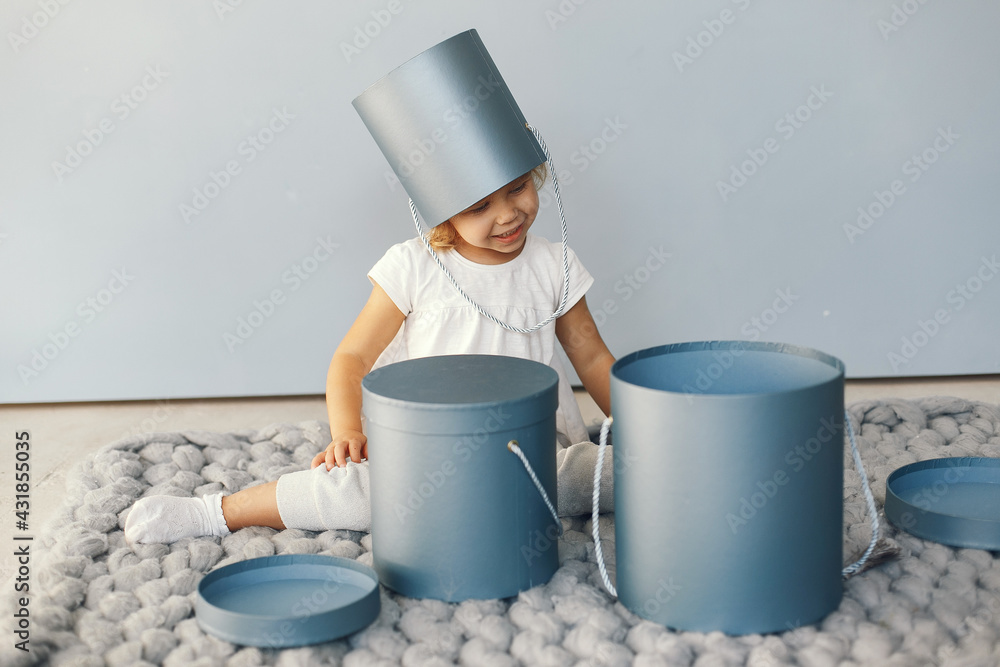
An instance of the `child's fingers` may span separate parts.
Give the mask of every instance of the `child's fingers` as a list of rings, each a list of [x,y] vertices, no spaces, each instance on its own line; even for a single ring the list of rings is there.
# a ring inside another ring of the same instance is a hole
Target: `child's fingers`
[[[340,442],[333,449],[332,456],[328,455],[327,460],[328,466],[331,470],[333,466],[340,467],[346,467],[347,463],[348,443]]]
[[[365,446],[360,440],[352,439],[349,444],[349,449],[351,460],[355,462],[360,462],[363,458]]]
[[[328,471],[336,467],[346,467],[348,460],[359,462],[367,456],[367,439],[362,436],[354,438],[339,439],[328,446],[325,451],[318,453],[312,461],[312,468],[324,463]]]

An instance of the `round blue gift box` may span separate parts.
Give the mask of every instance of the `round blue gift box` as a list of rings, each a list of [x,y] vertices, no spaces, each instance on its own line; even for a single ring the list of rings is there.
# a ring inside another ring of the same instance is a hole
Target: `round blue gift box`
[[[884,507],[886,517],[894,525],[916,536],[956,547],[1000,551],[1000,459],[976,457],[952,457],[921,461],[903,466],[890,474],[886,482],[886,496]]]
[[[274,648],[283,648],[331,641],[346,636],[367,626],[379,615],[380,607],[378,580],[373,569],[353,560],[318,554],[292,554],[257,558],[238,562],[216,569],[204,576],[198,585],[195,609],[198,624],[206,632],[236,644]]]
[[[528,360],[494,355],[450,355],[420,358],[391,364],[370,373],[362,383],[369,449],[373,566],[383,585],[410,597],[451,600],[504,598],[548,581],[558,568],[558,528],[522,462],[507,446],[516,440],[550,498],[556,504],[555,433],[558,375],[550,366]]]
[[[616,361],[611,374],[615,480],[617,589],[620,601],[638,616],[681,630],[742,634],[775,632],[818,621],[838,606],[842,596],[843,446],[843,363],[816,350],[777,343],[734,341],[710,341],[668,345],[635,352]]]

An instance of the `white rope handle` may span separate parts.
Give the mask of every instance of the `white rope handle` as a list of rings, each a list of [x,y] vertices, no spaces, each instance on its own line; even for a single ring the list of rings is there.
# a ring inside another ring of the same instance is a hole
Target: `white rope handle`
[[[518,456],[540,494],[554,521],[559,530],[559,536],[563,536],[563,527],[558,515],[545,490],[535,473],[526,456],[520,448],[517,440],[510,440],[507,446],[509,450]]]
[[[592,503],[592,531],[595,547],[595,553],[601,577],[605,587],[611,595],[617,597],[616,588],[611,582],[605,565],[600,537],[599,521],[600,485],[608,432],[614,419],[609,416],[603,422],[600,434],[600,441],[595,468]]]
[[[531,327],[526,329],[510,325],[489,313],[464,291],[433,249],[420,223],[418,211],[412,199],[409,200],[409,205],[418,235],[432,258],[462,297],[482,315],[505,329],[516,333],[529,334],[544,327],[563,314],[568,301],[569,291],[568,230],[565,218],[555,167],[550,154],[539,132],[529,124],[525,126],[531,130],[546,156],[546,162],[552,177],[553,190],[561,225],[563,277],[563,287],[559,305],[551,315]]]
[[[875,548],[878,541],[880,532],[877,509],[868,478],[865,471],[864,466],[857,447],[854,431],[850,415],[845,408],[844,416],[848,431],[853,458],[857,471],[861,477],[864,496],[866,501],[872,534],[870,542],[866,550],[858,560],[842,570],[842,577],[846,579],[860,571],[868,560]]]

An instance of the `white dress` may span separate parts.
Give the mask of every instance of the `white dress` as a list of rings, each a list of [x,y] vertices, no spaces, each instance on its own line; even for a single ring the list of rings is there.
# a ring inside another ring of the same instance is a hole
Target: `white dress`
[[[496,354],[530,359],[553,367],[559,375],[559,405],[556,417],[559,514],[580,514],[590,493],[585,481],[593,476],[594,448],[591,444],[571,386],[558,356],[554,321],[530,334],[512,332],[487,319],[462,297],[427,252],[421,240],[416,238],[391,247],[369,273],[369,279],[380,286],[407,317],[399,331],[374,365],[373,369],[404,360],[442,354]],[[437,253],[464,291],[492,315],[513,326],[527,329],[548,317],[558,306],[563,290],[562,245],[528,234],[522,252],[511,261],[497,266],[474,263],[453,250]],[[278,511],[286,527],[314,530],[344,529],[370,530],[368,463],[352,464],[326,472],[324,466],[281,476],[277,486]],[[593,283],[593,278],[569,249],[569,293],[564,313],[578,302]],[[605,465],[602,506],[610,507],[611,465]]]
[[[433,260],[418,238],[391,247],[369,274],[369,278],[380,286],[407,317],[396,336],[376,362],[373,368],[409,359],[448,354],[494,354],[528,359],[551,366],[559,374],[559,408],[557,412],[557,431],[570,443],[587,440],[587,432],[569,381],[558,355],[554,321],[530,334],[512,332],[487,319],[462,297]],[[528,233],[521,253],[511,261],[500,265],[483,265],[470,261],[455,251],[439,252],[439,257],[465,292],[493,316],[517,328],[529,328],[551,315],[559,304],[563,287],[562,246]],[[574,306],[592,285],[593,279],[573,252],[569,250],[569,293],[564,312]]]

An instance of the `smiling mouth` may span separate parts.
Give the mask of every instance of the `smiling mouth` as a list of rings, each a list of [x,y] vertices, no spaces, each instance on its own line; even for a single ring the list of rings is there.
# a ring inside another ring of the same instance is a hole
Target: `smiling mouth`
[[[506,240],[518,234],[523,227],[523,223],[508,232],[499,235],[495,235],[494,238],[502,239]]]

